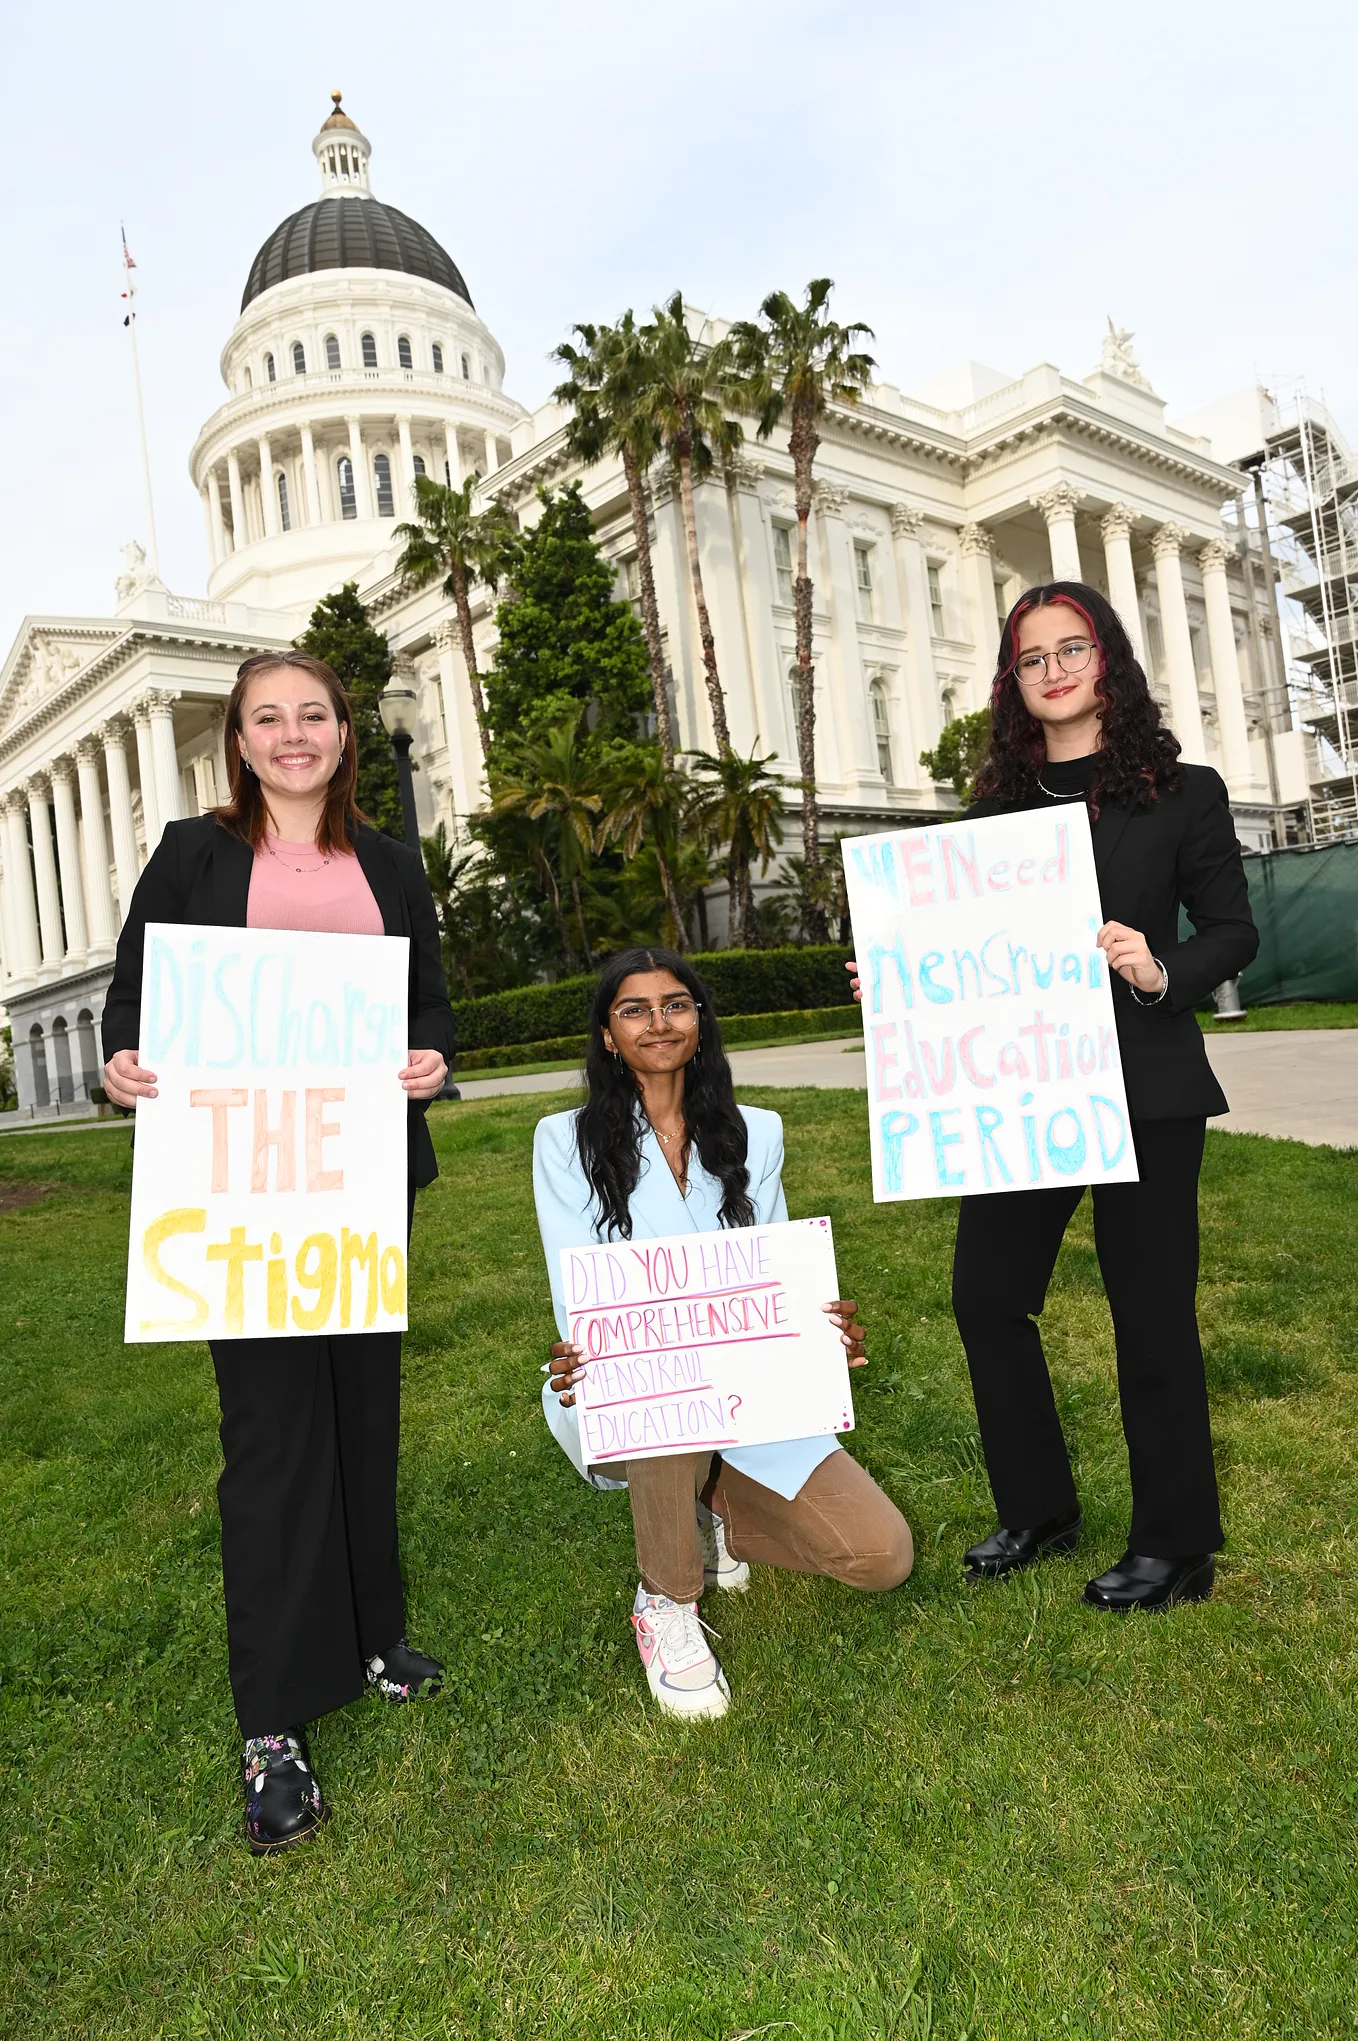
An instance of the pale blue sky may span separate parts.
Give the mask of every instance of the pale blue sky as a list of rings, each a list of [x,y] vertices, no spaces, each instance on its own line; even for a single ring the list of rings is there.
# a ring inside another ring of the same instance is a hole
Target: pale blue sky
[[[55,3],[8,18],[0,342],[8,484],[0,494],[0,654],[24,612],[107,612],[123,540],[145,533],[118,265],[120,217],[139,266],[140,330],[164,576],[177,592],[201,592],[206,569],[202,514],[185,469],[195,432],[223,395],[217,364],[254,251],[276,223],[319,189],[309,144],[336,85],[373,145],[373,187],[444,241],[508,358],[507,387],[530,406],[551,388],[550,350],[575,320],[609,318],[682,287],[690,300],[730,317],[751,313],[767,288],[833,275],[838,314],[872,323],[882,375],[908,389],[968,355],[1016,373],[1044,358],[1082,375],[1096,363],[1105,311],[1135,330],[1140,360],[1174,416],[1254,379],[1306,378],[1358,435],[1352,97],[1358,47],[1355,10],[1314,0],[1148,0],[1118,6],[901,0],[706,0],[396,7],[342,0],[289,6]]]

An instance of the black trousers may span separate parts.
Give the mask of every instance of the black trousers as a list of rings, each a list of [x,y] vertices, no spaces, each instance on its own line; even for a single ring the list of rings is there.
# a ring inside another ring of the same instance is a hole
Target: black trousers
[[[221,1403],[224,1468],[218,1484],[230,1676],[239,1726],[244,1737],[277,1732],[349,1703],[364,1691],[364,1659],[395,1644],[405,1627],[396,1520],[401,1334],[387,1332],[210,1343]]]
[[[1141,1181],[1093,1188],[1096,1249],[1114,1323],[1122,1420],[1129,1453],[1133,1506],[1128,1548],[1146,1556],[1178,1557],[1215,1551],[1223,1542],[1196,1303],[1199,1258],[1198,1189],[1206,1122],[1199,1118],[1132,1123]],[[962,1198],[953,1270],[953,1308],[968,1360],[987,1467],[1001,1524],[1015,1528],[1044,1524],[1075,1506],[1075,1489],[1037,1324],[1065,1229],[1083,1194],[1079,1186]]]

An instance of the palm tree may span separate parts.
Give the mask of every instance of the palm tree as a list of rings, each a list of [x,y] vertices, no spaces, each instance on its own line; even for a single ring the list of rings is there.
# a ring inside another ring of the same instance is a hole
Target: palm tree
[[[674,947],[682,953],[687,945],[683,908],[675,875],[681,853],[685,817],[692,804],[692,781],[652,747],[641,748],[609,787],[607,810],[598,826],[597,839],[599,849],[611,841],[620,841],[625,859],[630,863],[646,843],[654,856],[670,923]]]
[[[576,957],[561,903],[562,886],[571,894],[585,966],[592,968],[594,961],[586,928],[580,881],[595,845],[596,819],[602,805],[578,740],[583,710],[551,726],[539,740],[517,746],[512,766],[491,773],[491,815],[519,814],[531,823],[545,824],[543,839],[536,847],[537,862],[565,948],[568,968]],[[553,865],[548,846],[555,848],[557,862]]]
[[[458,487],[446,486],[425,475],[415,477],[416,521],[397,524],[394,535],[405,543],[395,570],[410,588],[422,588],[443,576],[443,591],[454,600],[483,758],[489,757],[490,739],[472,629],[469,586],[477,578],[493,591],[506,568],[508,551],[515,534],[507,513],[497,503],[478,513],[471,507],[480,479],[473,473]]]
[[[775,754],[759,757],[753,749],[747,759],[729,751],[724,756],[694,752],[695,819],[727,847],[728,910],[728,940],[753,948],[759,941],[750,870],[757,858],[761,872],[766,871],[782,841],[783,779],[766,771]]]
[[[572,452],[591,465],[611,450],[620,456],[630,505],[637,556],[643,626],[647,645],[658,735],[666,768],[674,764],[674,736],[655,590],[644,475],[662,447],[655,423],[636,403],[644,381],[646,342],[630,308],[615,326],[574,325],[583,347],[566,342],[556,348],[554,357],[571,371],[552,394],[574,411],[566,439]]]
[[[728,334],[745,386],[747,403],[759,414],[758,436],[766,440],[787,414],[797,522],[797,560],[794,596],[798,678],[798,742],[803,811],[803,854],[813,939],[825,940],[825,910],[815,903],[814,885],[819,856],[815,763],[814,671],[812,661],[812,584],[808,571],[808,533],[814,461],[820,442],[820,423],[829,402],[854,403],[870,381],[876,363],[857,343],[874,335],[864,323],[839,324],[825,313],[833,282],[823,277],[810,282],[800,308],[784,291],[771,292],[759,309],[762,323],[739,321]]]
[[[727,757],[731,750],[729,728],[699,556],[693,486],[712,472],[715,455],[730,456],[744,438],[740,424],[727,414],[739,395],[730,344],[724,339],[705,347],[690,335],[682,293],[678,291],[641,331],[644,344],[634,408],[670,457],[678,481],[694,599],[717,752]]]

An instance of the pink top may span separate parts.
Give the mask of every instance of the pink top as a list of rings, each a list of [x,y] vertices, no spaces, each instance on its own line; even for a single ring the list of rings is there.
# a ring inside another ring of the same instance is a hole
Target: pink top
[[[285,843],[267,833],[262,848],[255,854],[249,890],[246,923],[247,927],[379,936],[385,933],[381,913],[356,854],[336,854],[324,862],[316,848]]]

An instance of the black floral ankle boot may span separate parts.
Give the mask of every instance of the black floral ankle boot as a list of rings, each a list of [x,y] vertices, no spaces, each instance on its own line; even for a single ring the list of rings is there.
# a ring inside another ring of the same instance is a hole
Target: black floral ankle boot
[[[253,1853],[263,1855],[289,1848],[313,1836],[329,1815],[319,1783],[311,1767],[305,1735],[300,1729],[247,1739],[242,1759],[246,1838]]]
[[[444,1669],[438,1661],[411,1648],[403,1636],[391,1648],[368,1659],[366,1663],[366,1675],[369,1686],[387,1700],[397,1703],[431,1696],[440,1692]]]

